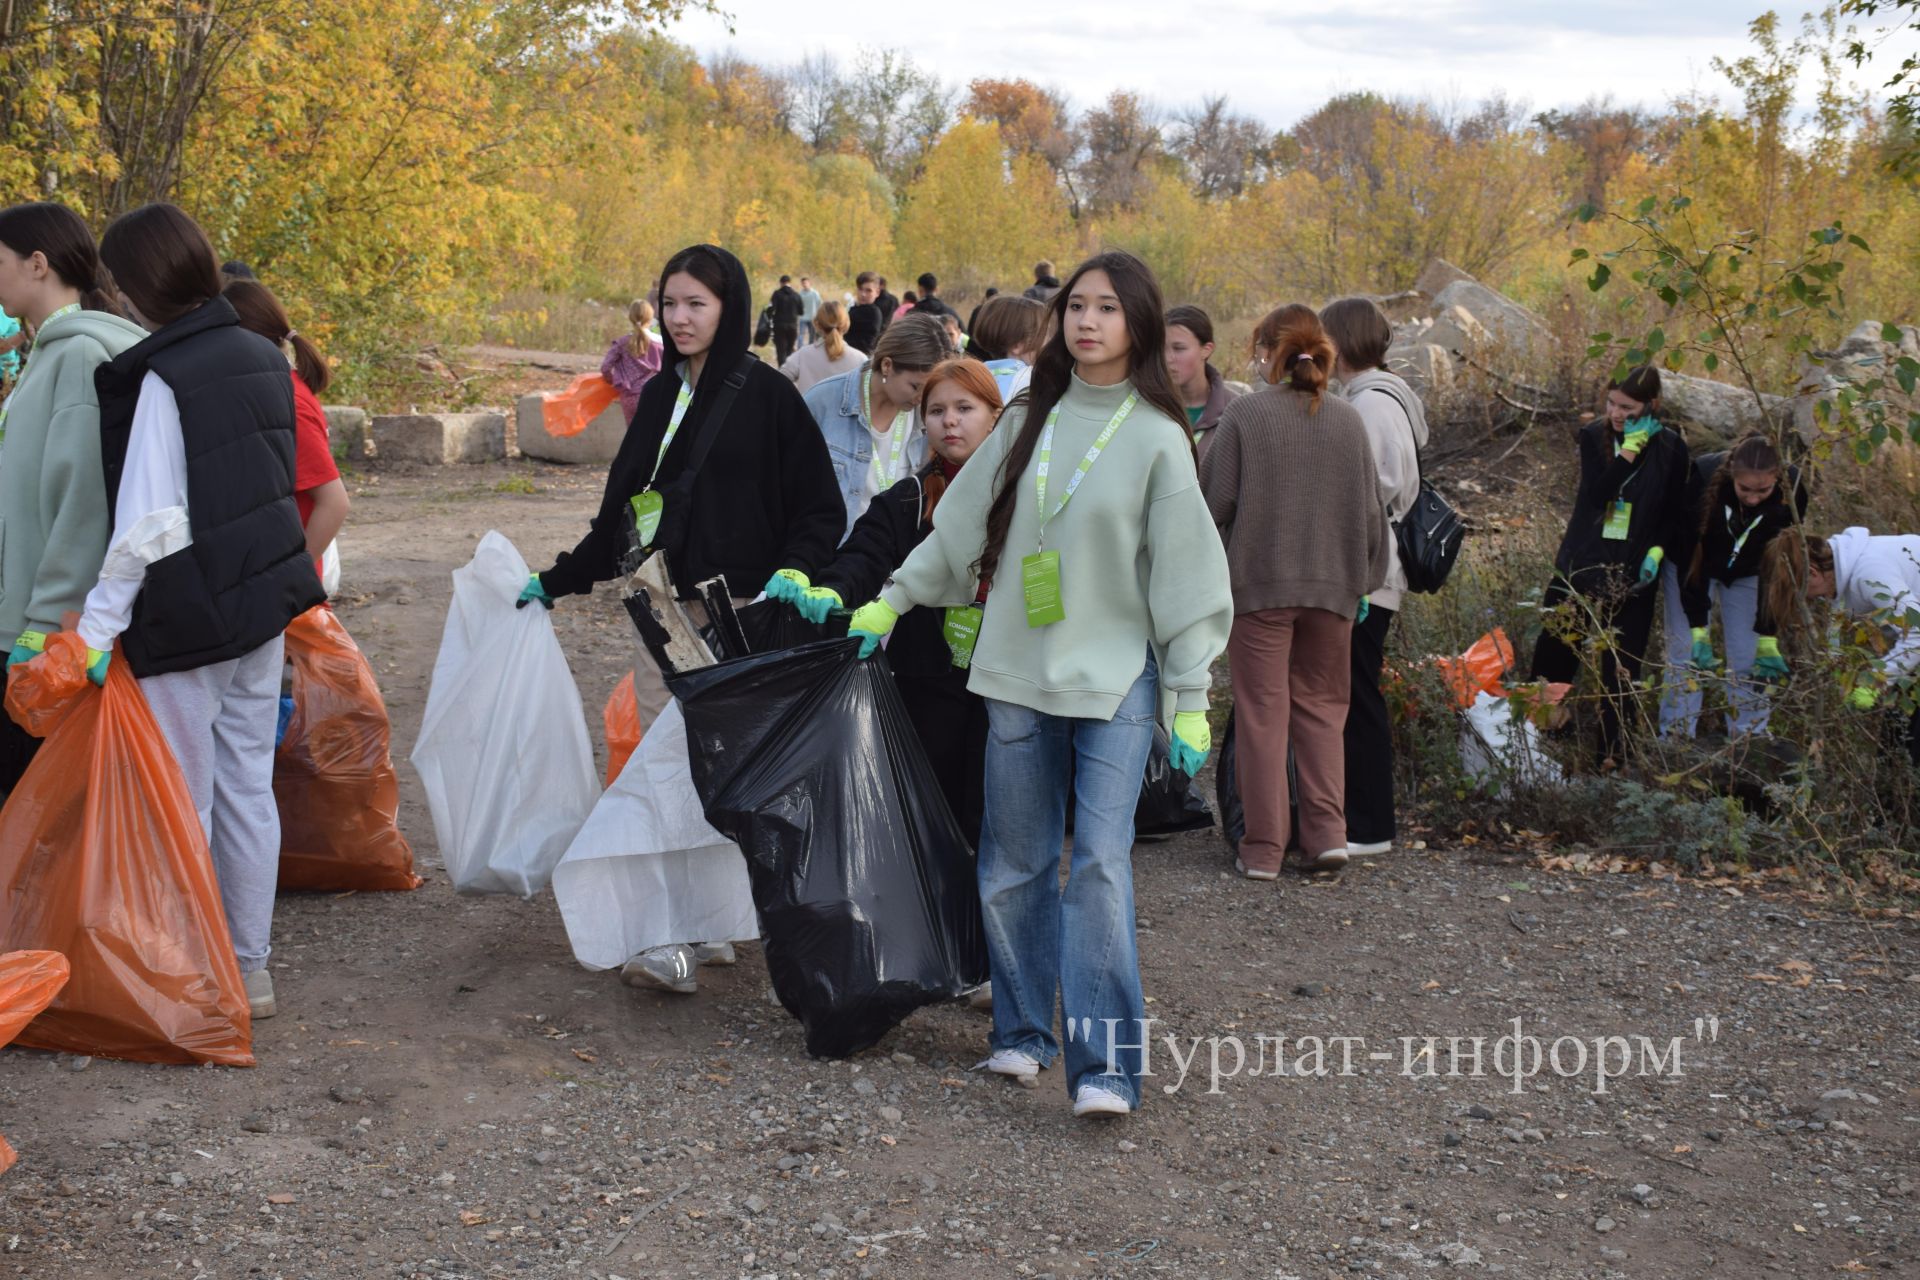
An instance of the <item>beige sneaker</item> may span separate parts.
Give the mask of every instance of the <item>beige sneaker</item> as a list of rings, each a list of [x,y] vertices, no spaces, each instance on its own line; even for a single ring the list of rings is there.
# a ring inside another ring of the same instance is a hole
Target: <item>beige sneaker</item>
[[[253,1021],[274,1017],[277,1012],[276,996],[270,973],[265,968],[243,973],[243,983]]]

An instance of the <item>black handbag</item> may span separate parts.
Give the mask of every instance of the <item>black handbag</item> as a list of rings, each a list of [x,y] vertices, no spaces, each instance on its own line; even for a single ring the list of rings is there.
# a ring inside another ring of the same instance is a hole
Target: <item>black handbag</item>
[[[1443,497],[1425,481],[1422,469],[1417,495],[1411,508],[1392,525],[1402,566],[1407,576],[1409,591],[1422,594],[1437,592],[1444,585],[1458,558],[1466,530],[1465,522]],[[1419,466],[1419,455],[1416,447],[1416,461]]]
[[[755,328],[753,346],[765,346],[771,341],[773,329],[773,317],[771,304],[761,312]]]

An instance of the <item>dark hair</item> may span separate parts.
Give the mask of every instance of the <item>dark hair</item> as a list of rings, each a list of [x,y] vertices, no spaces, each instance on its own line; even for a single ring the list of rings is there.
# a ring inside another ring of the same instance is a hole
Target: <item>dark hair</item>
[[[983,295],[983,300],[991,299],[999,295],[1000,291],[997,286],[988,285],[985,289]]]
[[[99,255],[94,237],[80,217],[64,205],[34,201],[0,209],[0,242],[22,257],[42,253],[50,269],[64,285],[81,292],[84,308],[118,315],[120,311],[102,285]]]
[[[230,280],[241,280],[252,281],[257,280],[256,274],[247,263],[237,260],[228,260],[220,265],[220,274]]]
[[[1007,358],[1017,349],[1024,349],[1030,357],[1036,354],[1044,338],[1048,315],[1048,307],[1035,299],[1016,294],[997,295],[983,303],[975,317],[969,349],[983,360]]]
[[[1834,559],[1831,545],[1826,539],[1807,534],[1796,525],[1782,531],[1770,540],[1763,552],[1760,575],[1762,596],[1761,616],[1770,617],[1782,634],[1795,635],[1802,630],[1807,617],[1806,596],[1811,569],[1830,575],[1834,572]]]
[[[295,331],[280,302],[270,289],[254,280],[231,280],[222,294],[234,308],[242,327],[267,339],[277,345],[290,345],[294,355],[295,369],[303,383],[317,396],[324,392],[331,379],[331,369],[322,354],[309,339]]]
[[[1392,342],[1391,322],[1379,306],[1367,297],[1346,297],[1334,301],[1321,308],[1318,318],[1336,349],[1337,358],[1355,370],[1386,369],[1386,353]]]
[[[1309,397],[1308,413],[1317,413],[1334,364],[1335,350],[1316,313],[1310,307],[1297,303],[1280,306],[1264,317],[1255,328],[1255,343],[1269,349],[1269,358],[1263,375],[1270,384],[1280,385],[1283,373],[1288,387]]]
[[[863,285],[869,283],[879,283],[879,278],[875,272],[869,270],[860,272],[856,277],[855,282],[856,286]]]
[[[1036,283],[1043,279],[1053,277],[1055,270],[1055,264],[1047,260],[1041,260],[1035,264],[1034,271]]]
[[[779,277],[779,283],[782,285],[790,284],[791,276],[784,274]]]
[[[219,267],[209,239],[197,223],[175,205],[152,202],[125,213],[111,223],[100,240],[100,257],[118,291],[126,295],[146,320],[158,326],[165,326],[220,296],[222,283]]]
[[[1170,328],[1176,325],[1188,329],[1201,345],[1212,345],[1215,340],[1212,322],[1205,311],[1194,305],[1181,305],[1168,310],[1165,317],[1166,326]]]
[[[1702,491],[1697,516],[1695,545],[1687,572],[1688,580],[1696,584],[1701,581],[1705,539],[1715,513],[1729,505],[1735,472],[1772,472],[1775,477],[1775,496],[1781,496],[1785,469],[1779,452],[1769,440],[1758,434],[1749,434],[1741,439],[1728,451]]]
[[[668,278],[675,274],[688,274],[721,301],[724,323],[729,280],[724,264],[704,246],[696,245],[680,250],[671,257],[661,271],[660,284],[662,291]]]
[[[895,371],[919,372],[930,370],[952,356],[953,348],[941,319],[933,314],[916,311],[899,317],[885,329],[869,354],[868,363],[875,373],[879,373],[882,360],[890,360]]]
[[[919,300],[915,291],[910,289],[904,292],[903,298],[903,302],[909,304],[916,304]]]
[[[955,356],[940,363],[932,369],[923,385],[919,406],[919,419],[924,423],[927,399],[943,382],[958,382],[964,390],[987,406],[997,420],[1003,405],[997,381],[980,361],[969,356]],[[923,505],[922,522],[932,520],[935,509],[947,486],[945,475],[940,469],[938,456],[929,445],[929,460],[922,472]]]
[[[1649,365],[1643,365],[1633,369],[1624,377],[1610,381],[1608,390],[1617,390],[1629,398],[1649,406],[1660,398],[1662,389],[1660,374],[1657,369]]]
[[[920,289],[930,294],[938,289],[938,280],[933,272],[921,273],[916,282]]]
[[[1064,317],[1078,280],[1095,270],[1107,273],[1121,304],[1130,341],[1128,376],[1140,399],[1178,427],[1189,448],[1185,412],[1164,362],[1165,330],[1163,296],[1151,269],[1139,258],[1124,250],[1109,250],[1083,261],[1047,306],[1053,329],[1035,359],[1030,383],[1013,401],[1025,406],[1025,416],[1017,435],[1005,451],[985,524],[985,541],[977,568],[982,580],[991,581],[998,566],[1021,489],[1020,481],[1034,453],[1047,416],[1071,386],[1074,362],[1065,337]]]

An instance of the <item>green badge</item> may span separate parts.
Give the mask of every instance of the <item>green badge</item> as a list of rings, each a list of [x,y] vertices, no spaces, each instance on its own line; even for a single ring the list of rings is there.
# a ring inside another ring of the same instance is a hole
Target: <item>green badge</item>
[[[1040,627],[1064,620],[1065,616],[1061,590],[1060,559],[1058,551],[1044,551],[1023,558],[1021,567],[1027,620],[1030,627]]]
[[[1617,500],[1610,505],[1609,514],[1603,527],[1603,538],[1611,540],[1626,540],[1629,536],[1632,507],[1633,503],[1622,500]]]
[[[964,670],[969,668],[978,637],[984,611],[978,606],[953,606],[946,609],[943,631],[955,668]]]
[[[649,489],[631,498],[631,505],[640,546],[644,549],[652,546],[661,521],[664,504],[663,496],[655,490]]]

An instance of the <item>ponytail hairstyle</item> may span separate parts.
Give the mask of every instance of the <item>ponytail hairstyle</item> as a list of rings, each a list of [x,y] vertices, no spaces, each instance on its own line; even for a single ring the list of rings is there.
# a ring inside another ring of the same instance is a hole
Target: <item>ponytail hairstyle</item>
[[[996,422],[1003,408],[1003,404],[997,381],[981,361],[969,356],[957,356],[943,361],[934,367],[923,384],[919,408],[919,419],[924,423],[928,398],[942,384],[950,381],[959,383],[963,390],[988,407]],[[929,444],[929,460],[920,475],[925,496],[922,513],[922,523],[932,521],[934,511],[947,486],[947,480],[939,465],[940,460]]]
[[[23,258],[42,253],[50,269],[64,285],[80,292],[84,309],[119,315],[120,310],[103,286],[101,264],[95,238],[80,217],[64,205],[47,202],[31,202],[0,209],[0,242]]]
[[[1282,385],[1308,396],[1308,414],[1318,413],[1336,358],[1336,351],[1313,308],[1298,303],[1282,305],[1262,319],[1256,328],[1254,342],[1268,351],[1268,361],[1262,373],[1270,385]]]
[[[1811,569],[1826,574],[1834,573],[1834,559],[1831,546],[1826,539],[1805,533],[1797,524],[1782,531],[1769,541],[1763,553],[1761,571],[1761,617],[1770,617],[1781,633],[1799,633],[1807,616],[1806,602]]]
[[[302,381],[316,397],[324,392],[331,379],[331,370],[325,358],[311,341],[294,330],[280,302],[270,289],[255,280],[233,279],[227,285],[222,294],[234,308],[242,327],[265,338],[276,345],[291,347],[295,370]]]
[[[1050,331],[1034,362],[1030,383],[1012,402],[1025,407],[1025,416],[995,478],[996,490],[986,517],[985,542],[976,569],[982,581],[991,581],[998,567],[1019,496],[1020,481],[1036,449],[1047,417],[1071,387],[1075,363],[1064,331],[1067,309],[1079,280],[1091,271],[1105,271],[1121,304],[1130,340],[1128,377],[1139,398],[1178,429],[1190,450],[1194,447],[1186,427],[1186,415],[1165,364],[1165,310],[1162,293],[1150,268],[1139,258],[1124,250],[1110,250],[1083,261],[1049,303]]]
[[[144,319],[155,326],[166,326],[221,296],[223,281],[216,256],[204,230],[180,208],[166,203],[150,203],[119,216],[100,238],[100,259],[117,290],[128,297]]]
[[[632,328],[632,333],[628,340],[629,351],[637,359],[643,359],[652,348],[652,340],[647,332],[647,326],[654,321],[654,309],[651,303],[643,298],[632,301],[627,310],[627,317]]]
[[[822,302],[813,319],[812,324],[822,343],[826,357],[830,362],[841,360],[847,349],[844,336],[849,326],[849,319],[845,305],[837,300],[827,300]]]
[[[1716,513],[1732,503],[1733,476],[1734,472],[1771,473],[1775,476],[1775,495],[1780,497],[1785,473],[1780,453],[1764,436],[1756,433],[1745,436],[1729,450],[1703,490],[1696,525],[1696,544],[1690,578],[1697,582],[1701,571],[1702,545]]]

